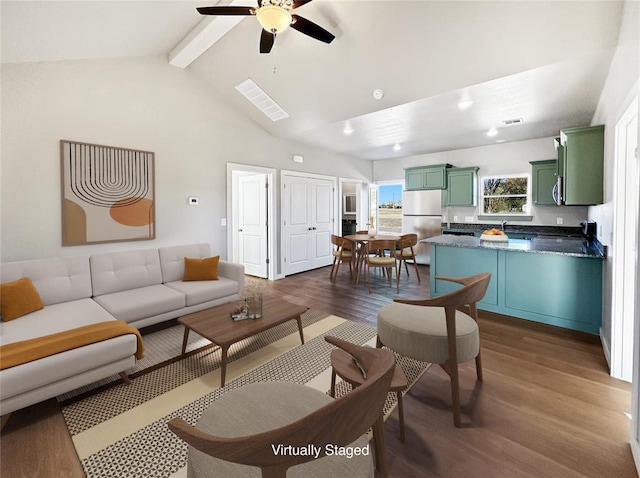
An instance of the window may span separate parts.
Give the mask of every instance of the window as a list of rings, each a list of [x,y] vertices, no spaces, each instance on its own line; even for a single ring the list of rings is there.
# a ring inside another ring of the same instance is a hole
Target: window
[[[493,215],[526,215],[529,210],[529,183],[530,177],[527,175],[505,175],[501,176],[481,177],[482,191],[482,214]]]
[[[396,184],[379,185],[379,191],[377,215],[377,228],[379,232],[387,233],[402,234],[402,185]]]

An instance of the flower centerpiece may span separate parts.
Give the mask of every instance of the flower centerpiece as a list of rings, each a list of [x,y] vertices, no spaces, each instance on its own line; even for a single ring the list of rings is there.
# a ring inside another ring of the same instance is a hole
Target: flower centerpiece
[[[262,317],[264,292],[265,288],[265,283],[264,279],[248,277],[245,282],[244,297],[244,301],[248,318],[254,319],[258,319]]]
[[[371,237],[375,237],[377,233],[377,231],[375,225],[375,216],[373,215],[371,215],[369,219],[369,224],[368,235]]]

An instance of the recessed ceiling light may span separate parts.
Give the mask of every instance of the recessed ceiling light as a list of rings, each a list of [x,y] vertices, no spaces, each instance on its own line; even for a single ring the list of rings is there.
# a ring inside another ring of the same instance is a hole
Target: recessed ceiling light
[[[491,128],[491,129],[487,131],[487,135],[490,137],[496,136],[498,134],[498,130],[494,128]]]
[[[458,108],[462,110],[465,110],[471,107],[473,103],[473,101],[471,100],[462,100],[458,102]]]
[[[396,143],[393,147],[393,150],[396,151],[400,151],[402,148],[400,144]]]
[[[343,134],[347,136],[352,134],[354,131],[351,126],[347,124],[344,128],[343,130]]]
[[[375,89],[372,91],[372,95],[374,99],[379,100],[383,98],[384,96],[384,91],[381,89]]]

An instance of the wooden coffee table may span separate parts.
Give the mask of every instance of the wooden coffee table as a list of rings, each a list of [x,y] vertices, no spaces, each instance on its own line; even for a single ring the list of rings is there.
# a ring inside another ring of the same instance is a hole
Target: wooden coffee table
[[[221,363],[221,388],[225,384],[228,349],[232,344],[279,325],[290,320],[297,320],[302,345],[304,340],[301,318],[301,314],[308,310],[308,308],[287,302],[279,298],[268,297],[263,300],[263,313],[261,319],[248,319],[237,321],[232,320],[230,313],[237,303],[228,303],[178,318],[178,323],[183,324],[185,328],[181,355],[185,354],[189,334],[191,330],[221,347],[222,354]]]

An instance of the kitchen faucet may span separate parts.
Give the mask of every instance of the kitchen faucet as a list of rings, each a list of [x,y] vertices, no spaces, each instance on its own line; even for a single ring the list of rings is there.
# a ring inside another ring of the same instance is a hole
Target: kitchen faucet
[[[505,230],[505,226],[507,222],[506,220],[503,220],[501,224],[501,230],[503,231]]]

